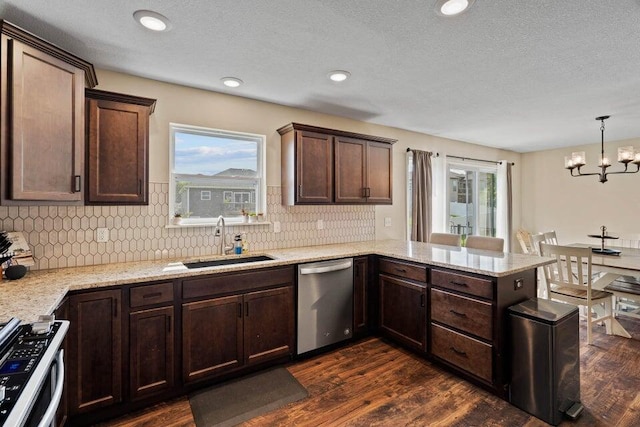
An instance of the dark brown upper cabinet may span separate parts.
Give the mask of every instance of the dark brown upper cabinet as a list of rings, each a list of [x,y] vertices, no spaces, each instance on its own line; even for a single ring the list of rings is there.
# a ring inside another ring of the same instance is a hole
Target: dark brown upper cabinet
[[[0,129],[0,202],[7,205],[34,204],[79,204],[83,203],[84,181],[84,87],[94,87],[97,83],[95,72],[91,64],[5,21],[0,21],[0,56],[1,66],[0,83]]]
[[[383,143],[345,137],[335,137],[335,203],[357,203],[392,204],[392,146],[388,143]]]
[[[281,160],[282,201],[283,205],[307,204],[392,204],[392,145],[397,140],[324,128],[296,123],[292,123],[277,130],[281,136]]]
[[[86,99],[86,139],[87,143],[86,168],[87,181],[85,198],[86,204],[115,204],[144,205],[148,204],[149,128],[149,116],[153,113],[156,100],[122,94],[91,89],[87,89],[85,93]]]

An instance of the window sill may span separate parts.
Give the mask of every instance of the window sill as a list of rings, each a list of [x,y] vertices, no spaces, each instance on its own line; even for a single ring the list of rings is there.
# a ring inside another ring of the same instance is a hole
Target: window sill
[[[168,224],[164,227],[168,229],[175,228],[196,228],[213,227],[217,227],[215,222],[210,223],[190,223],[172,224]],[[225,226],[228,227],[260,226],[271,225],[271,222],[267,221],[263,221],[261,222],[255,222],[251,223],[237,222],[225,223]]]

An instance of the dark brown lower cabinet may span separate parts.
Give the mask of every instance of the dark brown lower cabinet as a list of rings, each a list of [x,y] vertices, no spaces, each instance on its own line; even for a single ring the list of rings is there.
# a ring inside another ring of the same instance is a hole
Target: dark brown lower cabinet
[[[174,325],[174,306],[169,306],[133,312],[129,316],[129,332],[130,394],[132,400],[137,400],[147,396],[172,389],[175,383],[175,368]]]
[[[422,351],[426,351],[426,305],[427,289],[426,285],[417,283],[383,274],[379,274],[380,294],[380,328],[383,333],[409,347]]]
[[[242,312],[242,296],[230,296],[183,304],[182,308],[183,360],[183,378],[186,383],[218,375],[238,367],[243,363],[243,342],[242,329],[243,325]]]
[[[69,414],[83,413],[115,404],[122,400],[122,334],[121,289],[113,290],[96,291],[73,295],[69,299],[69,319],[71,323],[68,335],[67,382],[69,389]]]
[[[256,364],[292,354],[294,343],[294,313],[293,290],[291,286],[253,292],[235,296],[230,296],[183,304],[183,376],[185,383],[213,377],[234,370],[243,366]]]
[[[294,314],[293,287],[281,287],[275,289],[253,292],[244,295],[244,360],[247,365],[259,364],[265,361],[292,354],[294,350]]]

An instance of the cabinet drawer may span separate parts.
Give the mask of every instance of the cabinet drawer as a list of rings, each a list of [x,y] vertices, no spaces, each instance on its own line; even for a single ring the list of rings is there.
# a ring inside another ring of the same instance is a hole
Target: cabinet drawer
[[[490,279],[485,279],[434,269],[431,270],[431,282],[433,285],[457,291],[484,298],[491,299],[493,298],[493,283]]]
[[[240,272],[226,273],[195,279],[184,280],[182,287],[182,295],[183,299],[199,298],[232,293],[241,293],[280,285],[295,283],[295,275],[293,266],[282,267],[248,272]]]
[[[130,307],[134,308],[152,305],[162,303],[173,302],[173,283],[169,282],[168,283],[164,283],[149,285],[134,287],[130,289]]]
[[[488,382],[492,382],[492,346],[477,340],[432,323],[431,326],[431,350],[432,354],[476,376]]]
[[[379,267],[380,273],[385,273],[405,278],[422,282],[427,282],[427,267],[410,264],[390,259],[383,258],[379,260]]]
[[[442,291],[435,289],[431,289],[430,299],[431,315],[431,319],[473,334],[487,340],[492,340],[492,305],[487,302],[472,299]]]

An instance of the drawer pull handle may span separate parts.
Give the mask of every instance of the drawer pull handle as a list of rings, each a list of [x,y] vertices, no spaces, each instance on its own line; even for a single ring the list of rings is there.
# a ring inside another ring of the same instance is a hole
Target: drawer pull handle
[[[450,284],[453,285],[463,287],[468,287],[468,285],[466,283],[453,281],[449,281]]]
[[[464,313],[461,313],[455,310],[451,309],[448,311],[453,314],[460,317],[466,317],[468,316]]]
[[[149,298],[154,298],[159,297],[163,294],[160,292],[156,292],[152,293],[145,294],[141,297],[144,299]]]
[[[421,294],[421,302],[420,306],[423,307],[425,307],[425,295],[423,294]]]
[[[452,351],[458,355],[462,356],[467,357],[467,353],[463,351],[461,351],[452,346],[450,348],[451,352]]]
[[[397,268],[396,266],[395,271],[403,273],[406,273],[406,269],[402,268]]]

